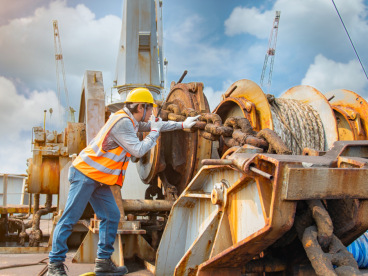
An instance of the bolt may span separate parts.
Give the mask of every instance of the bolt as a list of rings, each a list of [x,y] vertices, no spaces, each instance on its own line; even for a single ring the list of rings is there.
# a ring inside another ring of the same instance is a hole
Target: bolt
[[[212,204],[217,205],[222,205],[224,198],[224,185],[221,181],[220,183],[216,183],[214,184],[214,188],[211,193],[211,200]]]

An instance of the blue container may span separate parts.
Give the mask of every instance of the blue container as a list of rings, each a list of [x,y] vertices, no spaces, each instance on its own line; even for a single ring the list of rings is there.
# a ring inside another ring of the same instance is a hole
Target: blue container
[[[367,256],[368,250],[368,231],[361,236],[353,242],[347,247],[347,250],[351,253],[352,253],[359,266],[359,268],[368,268],[368,254]]]

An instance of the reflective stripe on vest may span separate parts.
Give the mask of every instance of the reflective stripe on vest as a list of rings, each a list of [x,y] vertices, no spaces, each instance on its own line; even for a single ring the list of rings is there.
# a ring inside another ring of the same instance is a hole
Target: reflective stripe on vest
[[[105,167],[97,162],[93,161],[86,153],[82,151],[80,154],[80,156],[83,160],[85,162],[92,167],[93,167],[98,170],[107,174],[118,175],[122,172],[121,171],[120,169],[110,169]]]
[[[123,148],[119,146],[116,148],[105,151],[102,148],[103,143],[107,135],[113,126],[122,118],[129,118],[132,122],[134,127],[134,121],[122,110],[112,115],[96,136],[90,143],[78,156],[73,162],[73,166],[88,177],[102,183],[110,185],[116,184],[121,185],[124,179],[126,169],[131,155],[129,153],[125,152]]]

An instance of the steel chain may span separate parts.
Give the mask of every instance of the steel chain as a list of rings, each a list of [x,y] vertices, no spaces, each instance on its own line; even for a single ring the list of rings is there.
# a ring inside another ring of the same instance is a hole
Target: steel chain
[[[184,121],[187,117],[191,117],[201,115],[191,131],[201,130],[200,135],[207,140],[215,141],[222,140],[226,146],[230,147],[237,146],[241,146],[248,144],[261,148],[270,152],[275,152],[279,154],[291,154],[291,152],[285,145],[275,132],[269,129],[264,129],[257,133],[253,129],[250,123],[246,118],[240,117],[228,117],[223,125],[220,115],[213,113],[200,113],[190,108],[183,107],[181,110],[180,105],[168,102],[162,108],[161,117],[164,121],[169,120],[180,122]]]
[[[295,227],[308,257],[317,275],[330,276],[361,275],[358,265],[352,254],[348,252],[348,251],[337,236],[333,234],[333,224],[331,218],[321,200],[309,200],[307,202],[309,209],[307,212],[295,218]]]

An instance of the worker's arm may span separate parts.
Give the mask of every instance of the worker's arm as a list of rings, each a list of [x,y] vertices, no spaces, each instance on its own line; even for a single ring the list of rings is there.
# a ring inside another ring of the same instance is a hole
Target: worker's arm
[[[200,115],[196,115],[198,116],[191,117],[187,117],[184,122],[164,121],[160,131],[164,132],[166,131],[170,131],[178,129],[190,129],[194,126]],[[146,123],[144,122],[140,122],[139,125],[138,131],[141,132],[146,132],[150,131],[151,123],[151,121],[150,121]]]
[[[171,131],[180,129],[184,128],[182,126],[182,122],[168,121],[163,121],[163,125],[160,131],[163,132]],[[150,121],[148,122],[139,122],[139,125],[138,132],[149,132],[151,129],[151,125]]]
[[[109,134],[112,139],[119,145],[132,155],[138,158],[142,157],[145,153],[149,151],[156,143],[156,141],[159,136],[159,132],[155,131],[151,131],[142,141],[139,140],[134,129],[133,124],[129,118],[123,118],[116,123],[111,130]]]

